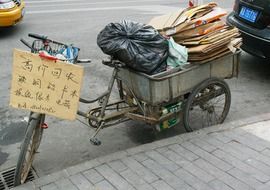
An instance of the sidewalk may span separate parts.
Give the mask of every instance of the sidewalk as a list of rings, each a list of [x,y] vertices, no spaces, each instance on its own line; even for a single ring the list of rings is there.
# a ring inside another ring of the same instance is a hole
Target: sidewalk
[[[78,190],[86,189],[89,190],[233,190],[247,190],[251,189],[266,190],[270,190],[270,113],[263,115],[254,117],[204,129],[196,132],[183,134],[169,138],[122,151],[92,160],[40,178],[13,189],[16,190],[30,190],[34,189],[47,190]]]

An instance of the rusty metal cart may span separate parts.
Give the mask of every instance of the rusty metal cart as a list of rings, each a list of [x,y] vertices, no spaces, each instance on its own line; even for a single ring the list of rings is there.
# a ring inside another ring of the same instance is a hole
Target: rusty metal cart
[[[238,75],[240,53],[236,52],[205,63],[192,63],[183,68],[175,68],[165,72],[150,76],[143,73],[136,72],[126,67],[124,63],[114,60],[103,61],[104,64],[113,68],[113,73],[106,92],[92,101],[80,97],[80,102],[86,104],[98,103],[100,105],[86,112],[78,110],[77,114],[85,118],[88,122],[89,126],[95,130],[90,140],[95,146],[101,143],[96,137],[100,130],[128,120],[139,120],[149,124],[159,131],[174,126],[182,121],[186,130],[191,131],[213,125],[222,123],[225,119],[229,111],[231,102],[231,94],[228,86],[224,79],[229,79]],[[45,114],[31,112],[24,140],[23,140],[15,174],[15,186],[24,183],[30,170],[34,157],[40,144],[45,123]],[[119,101],[111,103],[109,101],[110,96],[115,83],[116,83],[119,91]],[[33,35],[29,35],[44,43],[48,44],[56,42],[43,36]],[[35,45],[29,46],[34,53],[40,49],[34,49]]]

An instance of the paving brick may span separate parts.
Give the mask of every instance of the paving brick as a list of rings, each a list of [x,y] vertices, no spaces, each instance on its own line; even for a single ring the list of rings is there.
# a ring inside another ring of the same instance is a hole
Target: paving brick
[[[215,179],[212,175],[208,174],[207,171],[205,171],[201,169],[195,165],[191,163],[189,164],[185,165],[187,166],[182,167],[193,175],[195,176],[199,179],[207,183]]]
[[[250,165],[256,168],[269,176],[270,176],[270,166],[265,164],[262,162],[261,162],[254,158],[251,158],[245,161],[245,162]]]
[[[103,165],[96,167],[96,170],[108,181],[114,186],[118,189],[121,190],[134,190],[134,188],[123,178],[109,167],[108,165],[104,164]]]
[[[221,177],[218,179],[222,181],[226,184],[236,190],[253,190],[253,188],[238,180],[230,175],[229,175],[226,173]]]
[[[263,186],[263,184],[251,176],[240,170],[236,168],[234,168],[226,172],[228,173],[235,177],[236,178],[247,184],[255,189]]]
[[[194,176],[185,170],[184,169],[180,169],[176,171],[175,174],[176,175],[180,178],[182,179],[188,184],[192,187],[197,190],[212,190],[212,188],[198,178]]]
[[[213,137],[209,138],[206,138],[202,139],[202,140],[207,142],[212,145],[217,147],[217,148],[222,150],[227,153],[229,153],[229,154],[234,156],[239,159],[244,161],[245,160],[249,158],[249,156],[241,153],[242,152],[238,152],[240,151],[236,149],[231,144],[225,143],[224,143]]]
[[[146,153],[137,153],[139,154],[132,155],[132,159],[133,158],[138,161],[141,162],[149,158],[144,154]]]
[[[160,153],[161,153],[165,152],[169,150],[168,147],[160,147],[162,148],[157,148],[156,151]]]
[[[121,172],[120,175],[127,181],[135,187],[142,185],[146,183],[140,176],[135,173],[130,169],[128,169],[126,170]]]
[[[119,172],[123,171],[127,169],[127,165],[126,167],[121,161],[117,160],[114,161],[110,162],[109,161],[108,165],[117,172]]]
[[[227,185],[221,181],[216,179],[208,183],[210,187],[211,185],[212,189],[217,190],[234,190]]]
[[[137,186],[136,187],[137,190],[155,190],[151,185],[146,183],[146,184],[141,185]]]
[[[84,172],[83,173],[84,176],[93,184],[95,184],[105,179],[104,178],[104,177],[98,173],[95,169],[92,169],[88,170]]]
[[[233,139],[226,136],[222,133],[218,132],[214,133],[213,133],[209,135],[211,139],[211,137],[213,137],[224,143],[227,143],[233,140]]]
[[[269,190],[270,189],[270,185],[265,185],[261,187],[256,189],[257,190]]]
[[[258,142],[261,142],[259,141],[257,142],[254,138],[254,136],[252,139],[252,135],[247,135],[247,134],[244,136],[238,135],[240,136],[235,135],[236,130],[232,130],[234,131],[224,132],[223,134],[228,137],[230,137],[242,144],[251,148],[252,149],[259,151],[261,151],[265,149],[267,147],[265,146]]]
[[[232,146],[230,144],[224,143],[220,141],[213,136],[209,137],[211,138],[207,137],[209,138],[203,138],[202,140],[207,142],[212,145],[218,148],[223,150],[223,151],[228,153],[243,161],[249,158],[249,156],[244,154],[243,154],[236,149]]]
[[[87,190],[94,189],[93,185],[80,173],[69,177],[70,181],[80,190]]]
[[[205,141],[209,143],[214,146],[215,146],[228,154],[233,156],[240,160],[244,161],[249,158],[249,156],[244,154],[240,152],[232,146],[233,145],[223,143],[220,141],[214,138],[207,138],[209,139],[204,138],[203,141]]]
[[[267,148],[261,152],[262,154],[269,157],[270,159],[270,149],[268,148]]]
[[[269,167],[270,165],[270,159],[266,156],[248,147],[236,142],[230,142],[231,145],[236,149],[243,154],[247,155],[251,158],[254,158],[268,165]]]
[[[50,184],[43,186],[40,187],[40,190],[60,190],[54,183],[50,183]],[[17,188],[16,187],[16,189],[17,189]]]
[[[108,181],[104,180],[99,182],[94,186],[96,187],[95,190],[116,190]]]
[[[193,164],[202,169],[205,171],[206,171],[211,175],[215,176],[217,178],[222,177],[225,173],[220,169],[213,165],[201,158],[193,162]]]
[[[179,167],[179,166],[170,160],[165,157],[161,154],[156,151],[149,151],[145,153],[145,154],[153,160],[155,160],[158,164],[172,172],[178,169]]]
[[[257,136],[253,134],[248,133],[244,135],[243,138],[250,140],[249,142],[250,144],[250,141],[254,144],[250,146],[258,146],[258,149],[255,150],[257,150],[261,149],[261,151],[269,147],[270,147],[269,141],[263,140],[265,139],[260,138]],[[268,128],[267,131],[269,131]]]
[[[89,161],[73,166],[70,167],[66,169],[66,170],[68,174],[68,175],[72,176],[70,175],[74,175],[80,172],[82,172],[89,169],[93,168],[101,164],[95,159],[90,161]]]
[[[204,141],[212,145],[213,146],[215,146],[217,148],[224,146],[225,143],[222,142],[216,139],[211,136],[206,136],[202,138],[199,139],[202,141]]]
[[[167,158],[174,162],[181,167],[183,167],[188,164],[191,163],[191,162],[187,160],[178,154],[171,150],[169,150],[167,151],[162,153],[162,155],[163,155]]]
[[[158,180],[158,177],[155,175],[149,170],[142,165],[134,159],[131,157],[127,157],[123,159],[122,158],[123,163],[128,166],[131,170],[142,177],[146,182],[151,183],[154,181]]]
[[[256,189],[259,190],[269,190],[270,188],[270,182],[266,182],[268,183],[266,183],[261,187]]]
[[[199,147],[208,152],[211,152],[217,149],[217,147],[213,146],[210,144],[206,142],[201,140],[202,139],[193,139],[189,141]]]
[[[152,172],[158,176],[168,184],[176,190],[188,189],[192,189],[191,187],[186,184],[183,180],[177,177],[172,173],[166,169],[164,168],[154,161],[149,159],[143,162],[143,165],[150,169]]]
[[[62,179],[55,181],[56,186],[60,189],[63,190],[78,190],[78,188],[72,184],[72,182],[68,179]]]
[[[46,176],[39,178],[35,180],[34,179],[34,184],[38,187],[46,185],[60,179],[67,178],[69,176],[66,170],[64,170],[62,171],[56,172],[52,174],[50,174]]]
[[[197,155],[186,149],[177,144],[173,145],[172,145],[168,147],[168,148],[172,150],[181,156],[185,158],[190,161],[191,161],[195,160],[199,158]]]
[[[165,182],[161,180],[157,180],[159,181],[155,181],[153,184],[152,182],[152,185],[156,190],[175,190],[171,187]]]
[[[211,154],[206,151],[203,150],[189,142],[184,142],[186,143],[182,143],[182,146],[196,154],[202,158],[206,160],[214,165],[219,168],[225,171],[227,171],[232,168],[232,166],[221,160]]]
[[[236,190],[249,190],[254,189],[247,185],[235,178],[223,171],[217,168],[217,167],[202,159],[199,159],[193,162],[193,163],[202,169],[206,171],[210,174],[214,176],[218,179],[223,182],[230,187]]]
[[[231,144],[229,143],[230,144],[226,144],[219,148],[222,150],[225,152],[226,152],[235,157],[238,158],[238,159],[243,161],[249,158],[250,158],[250,156],[245,154],[244,154],[238,150]]]
[[[230,155],[220,150],[217,150],[212,153],[212,154],[225,161],[235,167],[252,176],[258,180],[264,183],[270,180],[270,177],[263,173],[259,170],[245,163]]]

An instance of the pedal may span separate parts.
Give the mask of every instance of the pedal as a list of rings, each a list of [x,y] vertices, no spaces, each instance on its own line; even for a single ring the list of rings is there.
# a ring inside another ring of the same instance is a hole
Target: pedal
[[[96,138],[91,138],[90,141],[93,145],[97,146],[101,145],[101,141]]]

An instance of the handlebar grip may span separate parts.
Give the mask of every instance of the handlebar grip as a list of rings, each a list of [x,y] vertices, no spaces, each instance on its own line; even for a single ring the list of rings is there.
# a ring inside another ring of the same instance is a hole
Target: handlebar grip
[[[47,36],[43,35],[36,34],[30,33],[29,32],[28,36],[34,38],[42,40],[46,40],[47,38]]]
[[[28,43],[28,42],[21,38],[20,41],[29,48],[34,51],[33,47]]]
[[[79,59],[78,58],[77,63],[91,63],[91,60],[89,59]]]

